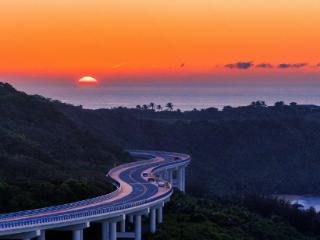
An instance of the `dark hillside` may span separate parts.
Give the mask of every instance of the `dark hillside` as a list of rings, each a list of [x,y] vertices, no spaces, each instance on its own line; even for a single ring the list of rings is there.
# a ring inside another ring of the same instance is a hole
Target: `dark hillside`
[[[54,107],[54,103],[40,96],[29,96],[16,90],[7,84],[0,84],[0,91],[0,205],[1,211],[5,211],[20,208],[36,207],[59,202],[71,201],[103,193],[110,190],[110,186],[105,183],[105,174],[110,167],[122,161],[126,161],[129,157],[119,147],[109,142],[107,138],[102,139],[90,132],[79,127]],[[77,191],[70,186],[76,186],[81,190],[78,194],[70,195],[70,191]]]
[[[320,193],[320,180],[319,176],[320,168],[320,124],[315,118],[320,110],[311,110],[307,107],[294,104],[289,106],[280,104],[271,107],[256,105],[256,103],[247,107],[227,108],[222,111],[207,110],[186,112],[172,112],[168,111],[156,112],[149,110],[140,110],[120,108],[111,110],[85,110],[62,104],[57,104],[57,108],[81,127],[86,126],[91,131],[100,136],[110,138],[127,148],[155,149],[190,153],[193,158],[192,164],[188,171],[188,187],[191,192],[198,195],[213,197],[237,196],[249,193],[269,194],[280,193],[305,194],[314,193]]]

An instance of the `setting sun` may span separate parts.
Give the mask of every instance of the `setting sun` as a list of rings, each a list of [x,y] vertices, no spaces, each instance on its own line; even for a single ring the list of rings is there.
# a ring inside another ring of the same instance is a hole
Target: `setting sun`
[[[98,81],[94,78],[90,76],[85,76],[81,78],[78,80],[79,85],[80,84],[96,84]]]

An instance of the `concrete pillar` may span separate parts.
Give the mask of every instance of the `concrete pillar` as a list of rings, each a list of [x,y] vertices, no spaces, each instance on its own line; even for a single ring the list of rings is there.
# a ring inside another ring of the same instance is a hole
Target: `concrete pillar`
[[[40,234],[41,235],[37,237],[37,240],[45,240],[45,230],[41,230]]]
[[[172,185],[173,181],[173,170],[169,170],[168,173],[169,175],[168,180]]]
[[[158,223],[162,223],[163,221],[163,207],[160,207],[156,210],[158,210],[157,217],[157,221]]]
[[[185,192],[185,167],[183,167],[182,170],[182,191]]]
[[[156,231],[156,210],[154,207],[152,210],[151,208],[150,215],[150,231],[151,233],[155,233]]]
[[[72,239],[75,240],[83,240],[83,229],[76,229],[78,230],[73,230],[72,235]]]
[[[111,222],[109,228],[109,232],[110,230],[109,234],[110,234],[109,236],[110,240],[116,240],[117,238],[117,222]]]
[[[178,170],[178,175],[177,173],[178,177],[177,175],[178,187],[178,188],[181,192],[182,190],[183,175],[182,171],[183,172],[182,168],[181,166]]]
[[[141,215],[135,215],[135,240],[141,240]]]
[[[102,227],[101,225],[102,229],[102,240],[109,240],[109,222],[102,222]]]
[[[120,226],[120,232],[125,232],[125,225],[126,227],[125,222],[125,217],[122,221],[121,219]]]

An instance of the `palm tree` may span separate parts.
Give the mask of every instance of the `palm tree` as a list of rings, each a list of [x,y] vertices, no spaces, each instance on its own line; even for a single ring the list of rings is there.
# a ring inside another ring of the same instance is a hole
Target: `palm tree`
[[[153,111],[155,108],[155,103],[151,102],[149,105],[149,106]]]
[[[148,110],[149,109],[148,105],[144,104],[143,106],[142,104],[142,109],[144,110]]]
[[[162,106],[161,105],[157,105],[156,108],[158,111],[162,111]]]
[[[174,110],[173,109],[173,104],[170,102],[169,102],[166,104],[166,108],[170,111]]]
[[[136,105],[136,109],[139,110],[143,109],[142,108],[141,105]]]

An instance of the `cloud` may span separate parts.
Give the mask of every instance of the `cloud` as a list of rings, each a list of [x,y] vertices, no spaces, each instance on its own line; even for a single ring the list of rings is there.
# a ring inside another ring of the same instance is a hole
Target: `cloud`
[[[121,63],[120,63],[111,67],[112,69],[116,69],[121,67],[127,64],[125,63],[127,62],[123,62]]]
[[[283,69],[294,68],[299,69],[297,68],[302,68],[308,65],[307,63],[300,63],[290,64],[286,63],[282,63],[278,65],[278,68]]]
[[[253,62],[236,62],[238,63],[226,64],[225,66],[226,68],[233,69],[243,69],[243,70],[251,68],[254,65]]]
[[[269,69],[274,67],[272,64],[268,63],[260,63],[262,64],[258,64],[254,67],[258,68],[262,68]]]

